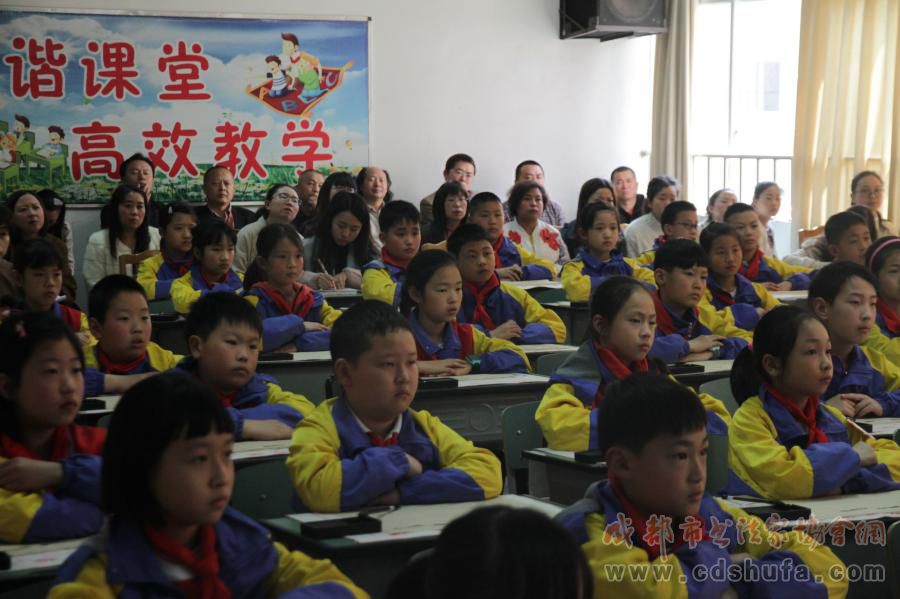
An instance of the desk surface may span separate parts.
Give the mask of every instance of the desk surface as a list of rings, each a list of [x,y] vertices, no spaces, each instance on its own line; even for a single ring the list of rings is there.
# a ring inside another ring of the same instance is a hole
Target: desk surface
[[[770,292],[775,298],[782,302],[788,302],[808,299],[808,290],[791,290],[789,291],[780,291]]]
[[[854,521],[892,519],[900,518],[900,489],[887,492],[863,494],[853,494],[811,499],[789,500],[788,503],[804,506],[810,509],[814,518],[820,521],[845,520]]]
[[[290,352],[290,358],[286,357],[280,357],[273,359],[261,353],[258,364],[263,366],[277,364],[307,364],[330,363],[332,358],[329,350],[322,351],[296,352]]]
[[[543,280],[515,281],[501,281],[524,290],[543,289],[562,289],[562,283],[557,280]]]
[[[0,582],[30,578],[53,576],[61,564],[82,544],[92,537],[88,537],[43,544],[35,544],[13,545],[0,544],[0,551],[7,553],[11,559],[11,566],[9,570],[0,571]]]
[[[271,457],[288,456],[291,439],[282,439],[284,440],[260,441],[245,441],[237,442],[233,445],[232,460],[235,462]]]
[[[877,437],[892,438],[896,431],[900,429],[900,418],[883,417],[881,418],[861,418],[856,421],[866,423],[871,425],[873,429],[871,434]]]
[[[554,450],[549,448],[534,448],[521,452],[524,458],[549,464],[560,466],[570,467],[591,472],[598,473],[605,472],[607,468],[606,462],[601,461],[595,462],[582,462],[576,461],[574,456],[575,452],[571,451]]]
[[[573,352],[577,350],[579,346],[562,344],[535,344],[533,345],[520,345],[519,347],[530,357],[534,355],[542,355],[559,352]]]

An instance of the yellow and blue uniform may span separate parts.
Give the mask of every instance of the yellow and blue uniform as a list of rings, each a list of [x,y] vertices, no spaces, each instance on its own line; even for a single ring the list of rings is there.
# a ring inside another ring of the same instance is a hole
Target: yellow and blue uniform
[[[479,289],[469,283],[464,283],[462,306],[458,316],[458,322],[472,324],[482,331],[490,331],[507,321],[512,320],[522,329],[522,336],[515,341],[523,345],[564,343],[566,336],[566,328],[558,314],[545,308],[526,291],[500,280],[494,273],[490,280]]]
[[[73,332],[84,334],[88,340],[88,345],[94,345],[96,341],[91,332],[89,322],[87,315],[75,308],[54,301],[52,308],[53,314],[65,322]]]
[[[98,359],[99,345],[89,348],[85,352],[85,369],[84,373],[85,389],[85,396],[90,397],[104,394],[104,373],[127,375],[154,372],[163,372],[175,367],[183,357],[163,348],[151,340],[148,344],[143,359],[127,366],[117,364],[112,367],[103,360]]]
[[[652,248],[642,253],[637,257],[633,259],[637,264],[651,271],[655,269],[655,256],[660,247],[666,243],[667,239],[665,235],[661,235],[655,239]]]
[[[442,344],[435,344],[423,329],[413,313],[409,320],[416,341],[418,360],[423,361],[432,360],[478,358],[479,364],[475,371],[487,373],[530,372],[530,364],[524,351],[510,341],[488,337],[472,325],[453,322],[446,325]]]
[[[493,245],[495,256],[495,268],[503,268],[516,265],[522,267],[522,280],[551,280],[555,279],[556,268],[554,263],[548,260],[540,258],[501,234]]]
[[[329,349],[330,339],[330,330],[322,331],[306,331],[304,325],[306,321],[320,323],[330,328],[342,313],[328,304],[321,293],[296,282],[294,301],[290,305],[280,292],[265,283],[258,283],[245,293],[244,298],[255,306],[263,322],[263,347],[270,351],[293,342],[298,351],[321,351]]]
[[[295,488],[305,509],[317,512],[336,512],[360,508],[387,493],[397,490],[401,504],[425,504],[482,500],[498,496],[502,489],[501,463],[491,451],[475,446],[427,412],[408,409],[398,416],[399,430],[388,446],[377,446],[351,410],[345,398],[330,398],[323,403],[294,430],[287,466]],[[410,467],[407,455],[413,456],[422,464],[423,472],[419,476],[408,477]]]
[[[598,448],[598,406],[606,386],[619,378],[599,354],[592,341],[585,341],[576,352],[565,360],[550,378],[550,384],[535,414],[535,419],[551,449],[568,451],[584,451]],[[731,417],[722,402],[703,392],[699,396],[707,414],[707,428],[711,434],[725,434]],[[652,361],[647,364],[649,370],[656,370]]]
[[[62,483],[56,487],[35,492],[18,492],[0,488],[0,543],[38,543],[83,537],[96,533],[103,526],[103,514],[100,508],[100,478],[102,449],[106,436],[105,429],[76,425],[57,427],[52,440],[52,460],[61,463],[63,470]],[[34,459],[42,459],[28,448],[4,434],[0,433],[0,463],[19,457]]]
[[[171,299],[176,312],[183,314],[188,314],[191,305],[207,293],[218,292],[236,293],[242,289],[242,275],[230,269],[220,282],[208,282],[203,276],[198,265],[194,263],[189,271],[172,283],[171,290]]]
[[[844,598],[849,584],[845,565],[827,547],[800,531],[770,532],[762,520],[709,495],[702,497],[698,513],[682,524],[665,515],[656,515],[670,524],[659,526],[664,534],[671,533],[670,540],[653,533],[648,522],[654,515],[642,515],[636,512],[614,482],[602,481],[590,486],[586,497],[557,515],[555,519],[574,534],[582,549],[594,578],[595,597],[663,597],[689,599],[724,596],[730,587],[740,597],[817,597]],[[750,570],[732,568],[731,555],[746,552],[751,558]],[[776,568],[780,576],[752,576]],[[729,575],[712,576],[716,569]],[[660,551],[660,541],[665,544],[666,551]]]
[[[869,334],[864,343],[865,347],[880,352],[889,360],[896,364],[900,364],[900,337],[891,338],[882,333],[878,326],[873,326]]]
[[[251,519],[228,507],[214,527],[220,579],[235,597],[309,597],[368,598],[369,594],[357,587],[329,560],[317,560],[297,551],[288,551],[281,544],[271,541],[266,530]],[[93,541],[81,546],[62,566],[49,597],[55,599],[94,597],[184,597],[178,582],[190,579],[190,572],[161,559],[147,538],[140,524],[126,519],[114,518],[102,542]]]
[[[655,277],[651,270],[640,267],[634,259],[625,257],[617,250],[611,252],[610,259],[603,261],[599,260],[583,247],[579,252],[577,258],[565,264],[562,270],[561,278],[563,287],[569,300],[573,302],[589,302],[592,290],[610,276],[620,275],[633,277],[655,289]]]
[[[836,409],[820,403],[816,413],[817,426],[827,437],[829,442],[808,444],[808,430],[762,386],[759,395],[747,399],[734,414],[729,429],[729,465],[732,471],[744,484],[743,490],[733,484],[728,487],[736,491],[777,500],[817,497],[838,490],[843,493],[875,492],[900,488],[900,448],[893,441],[865,439],[857,430],[846,425],[846,418]],[[872,447],[879,462],[871,466],[861,466],[859,456],[851,446],[862,440]]]
[[[876,324],[881,333],[889,339],[893,339],[900,338],[900,318],[891,306],[883,300],[879,298],[876,308]]]
[[[690,353],[689,341],[700,336],[713,334],[725,337],[721,344],[720,359],[734,359],[741,350],[746,347],[752,339],[752,333],[738,328],[728,319],[714,310],[712,306],[702,301],[693,309],[680,314],[663,303],[658,294],[653,294],[656,307],[657,326],[650,356],[668,363],[678,362]]]
[[[224,404],[234,423],[235,440],[241,441],[245,420],[277,420],[293,428],[302,419],[316,408],[305,396],[282,390],[271,376],[254,373],[243,387],[231,394],[219,394],[219,398]],[[196,360],[191,357],[186,357],[176,367],[193,375],[197,370]]]
[[[884,355],[874,350],[855,345],[846,364],[838,357],[832,353],[833,373],[831,381],[823,396],[829,398],[841,393],[858,393],[867,395],[877,401],[881,406],[885,417],[889,416],[894,417],[900,416],[900,366],[887,360]]]
[[[761,283],[754,283],[740,274],[735,274],[735,280],[736,287],[733,293],[724,290],[715,280],[712,275],[708,276],[704,300],[721,313],[729,312],[736,326],[741,329],[753,331],[760,318],[756,308],[761,308],[768,311],[781,304]]]
[[[141,262],[136,279],[143,288],[147,297],[148,301],[169,299],[171,295],[171,287],[173,282],[188,272],[193,262],[191,251],[181,258],[172,258],[167,256],[165,248],[163,246],[160,253]]]
[[[793,290],[803,290],[808,289],[814,274],[813,270],[802,266],[789,265],[782,261],[772,256],[765,255],[761,249],[757,249],[753,257],[748,261],[742,263],[739,273],[753,282],[762,283],[781,283],[786,280],[790,282]]]
[[[382,259],[369,262],[363,267],[363,271],[360,290],[364,299],[372,299],[384,302],[398,308],[400,304],[402,286],[406,276],[406,268],[386,257],[386,252],[383,251]]]

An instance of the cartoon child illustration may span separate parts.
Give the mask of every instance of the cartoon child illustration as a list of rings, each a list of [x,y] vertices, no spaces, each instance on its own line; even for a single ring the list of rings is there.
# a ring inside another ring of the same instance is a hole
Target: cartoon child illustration
[[[265,59],[270,72],[266,75],[268,79],[272,79],[272,85],[268,95],[272,96],[281,96],[288,92],[288,75],[281,67],[281,59],[275,55],[269,55]]]
[[[23,150],[22,146],[27,143],[25,134],[30,127],[30,120],[23,115],[17,114],[14,115],[15,123],[14,127],[16,143],[18,149]],[[29,147],[24,149],[30,149]]]
[[[296,35],[291,33],[281,33],[283,52],[289,57],[290,63],[288,72],[291,79],[291,88],[298,89],[298,83],[304,84],[300,99],[305,102],[309,102],[323,93],[319,83],[322,76],[322,69],[320,61],[311,54],[300,50],[299,41]]]
[[[65,135],[63,130],[60,126],[52,125],[48,127],[49,137],[49,142],[41,146],[37,153],[46,158],[50,158],[63,153],[61,142]]]
[[[5,168],[16,163],[16,136],[11,132],[0,135],[0,168]]]

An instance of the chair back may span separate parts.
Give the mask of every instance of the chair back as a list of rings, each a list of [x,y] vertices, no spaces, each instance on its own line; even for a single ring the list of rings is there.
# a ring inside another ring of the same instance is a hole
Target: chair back
[[[546,376],[551,376],[568,357],[572,355],[573,351],[561,351],[539,356],[535,362],[535,373]]]
[[[732,393],[731,387],[730,378],[726,377],[706,382],[699,387],[699,391],[712,396],[721,401],[732,416],[739,406]]]
[[[270,459],[247,464],[236,463],[234,486],[231,501],[231,506],[253,519],[277,518],[296,511],[293,502],[295,492],[284,459]]]
[[[540,402],[536,401],[507,407],[501,415],[502,442],[507,474],[510,481],[516,481],[516,472],[527,470],[527,461],[521,456],[524,450],[537,448],[543,446],[543,434],[535,419],[535,414]],[[520,493],[525,492],[525,489],[515,489]]]

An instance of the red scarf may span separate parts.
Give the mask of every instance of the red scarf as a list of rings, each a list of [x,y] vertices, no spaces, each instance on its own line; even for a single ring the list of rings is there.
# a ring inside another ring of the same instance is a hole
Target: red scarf
[[[493,321],[490,315],[485,308],[484,303],[489,294],[494,290],[500,287],[500,282],[497,275],[494,273],[491,277],[480,289],[473,284],[468,282],[465,283],[465,287],[473,295],[475,302],[475,307],[472,318],[472,324],[480,324],[488,330],[493,330],[497,326]]]
[[[653,295],[653,297],[656,309],[657,323],[657,328],[661,330],[665,335],[680,334],[669,311],[662,302],[658,292]],[[696,307],[692,310],[696,318],[699,312]]]
[[[368,434],[370,441],[374,447],[389,447],[398,445],[399,441],[399,436],[397,432],[391,433],[387,438],[383,438],[380,436],[373,432],[369,431]]]
[[[217,396],[223,406],[227,408],[232,406],[234,402],[237,398],[239,391],[235,391],[229,393],[217,392]]]
[[[185,260],[179,261],[171,261],[164,256],[165,264],[178,273],[179,276],[186,274],[190,269],[193,263],[193,259],[194,258],[190,257]]]
[[[649,371],[649,363],[646,357],[629,365],[625,365],[612,351],[602,347],[594,340],[593,346],[598,358],[601,362],[610,372],[615,381],[624,379],[636,372],[645,372]],[[605,391],[606,384],[602,383],[598,387],[593,402],[593,407],[597,408],[602,401]]]
[[[759,274],[760,266],[761,261],[764,255],[764,252],[758,248],[748,263],[746,267],[742,264],[738,272],[747,278],[751,281],[755,281]]]
[[[454,321],[446,325],[452,327],[459,339],[461,344],[460,353],[457,358],[462,359],[474,353],[474,340],[473,327],[468,324],[460,324]],[[417,350],[417,359],[422,361],[431,360],[438,360],[437,354],[427,354],[417,338],[416,342]]]
[[[400,269],[404,271],[407,269],[410,260],[403,261],[399,261],[390,256],[385,248],[383,246],[381,253],[382,262],[387,265],[393,266]]]
[[[500,253],[503,243],[503,239],[504,239],[502,231],[501,232],[493,246],[495,261],[495,268],[503,268],[504,266],[501,260]]]
[[[731,294],[717,286],[713,286],[708,284],[708,288],[711,292],[715,299],[719,301],[726,306],[730,306],[735,304],[735,299]]]
[[[139,356],[136,360],[126,363],[114,363],[97,345],[96,352],[96,356],[101,367],[101,371],[107,373],[112,374],[129,375],[135,370],[143,364],[147,357],[146,351]]]
[[[193,575],[192,579],[175,583],[189,599],[230,599],[231,591],[219,577],[219,559],[216,547],[216,534],[213,525],[200,526],[198,533],[200,544],[199,557],[192,551],[157,529],[144,525],[144,532],[150,544],[162,559],[187,568]]]
[[[889,304],[879,297],[877,304],[877,308],[888,331],[895,335],[900,335],[900,316]]]
[[[70,329],[77,333],[81,332],[81,317],[82,313],[78,310],[64,304],[58,304],[60,310],[60,314],[63,320]]]
[[[218,278],[218,279],[211,282],[205,275],[201,269],[200,277],[207,287],[207,289],[211,289],[217,284],[226,282],[228,277],[228,272],[225,273]]]
[[[790,401],[768,384],[764,384],[766,391],[795,418],[798,422],[806,427],[808,431],[807,446],[814,443],[825,443],[829,442],[828,438],[824,432],[817,425],[817,411],[819,404],[819,398],[815,396],[808,397],[805,407],[802,411],[795,403]]]
[[[61,461],[71,454],[101,455],[106,435],[105,429],[75,425],[57,427],[53,436],[50,459],[52,461]],[[46,459],[22,443],[16,441],[4,434],[0,434],[0,455],[9,459],[20,457],[41,460]]]
[[[308,286],[297,283],[293,283],[293,288],[295,292],[294,298],[291,304],[289,304],[283,294],[267,282],[261,282],[253,285],[252,288],[258,288],[265,292],[271,300],[283,314],[297,314],[305,319],[313,305],[315,300],[313,292]]]

